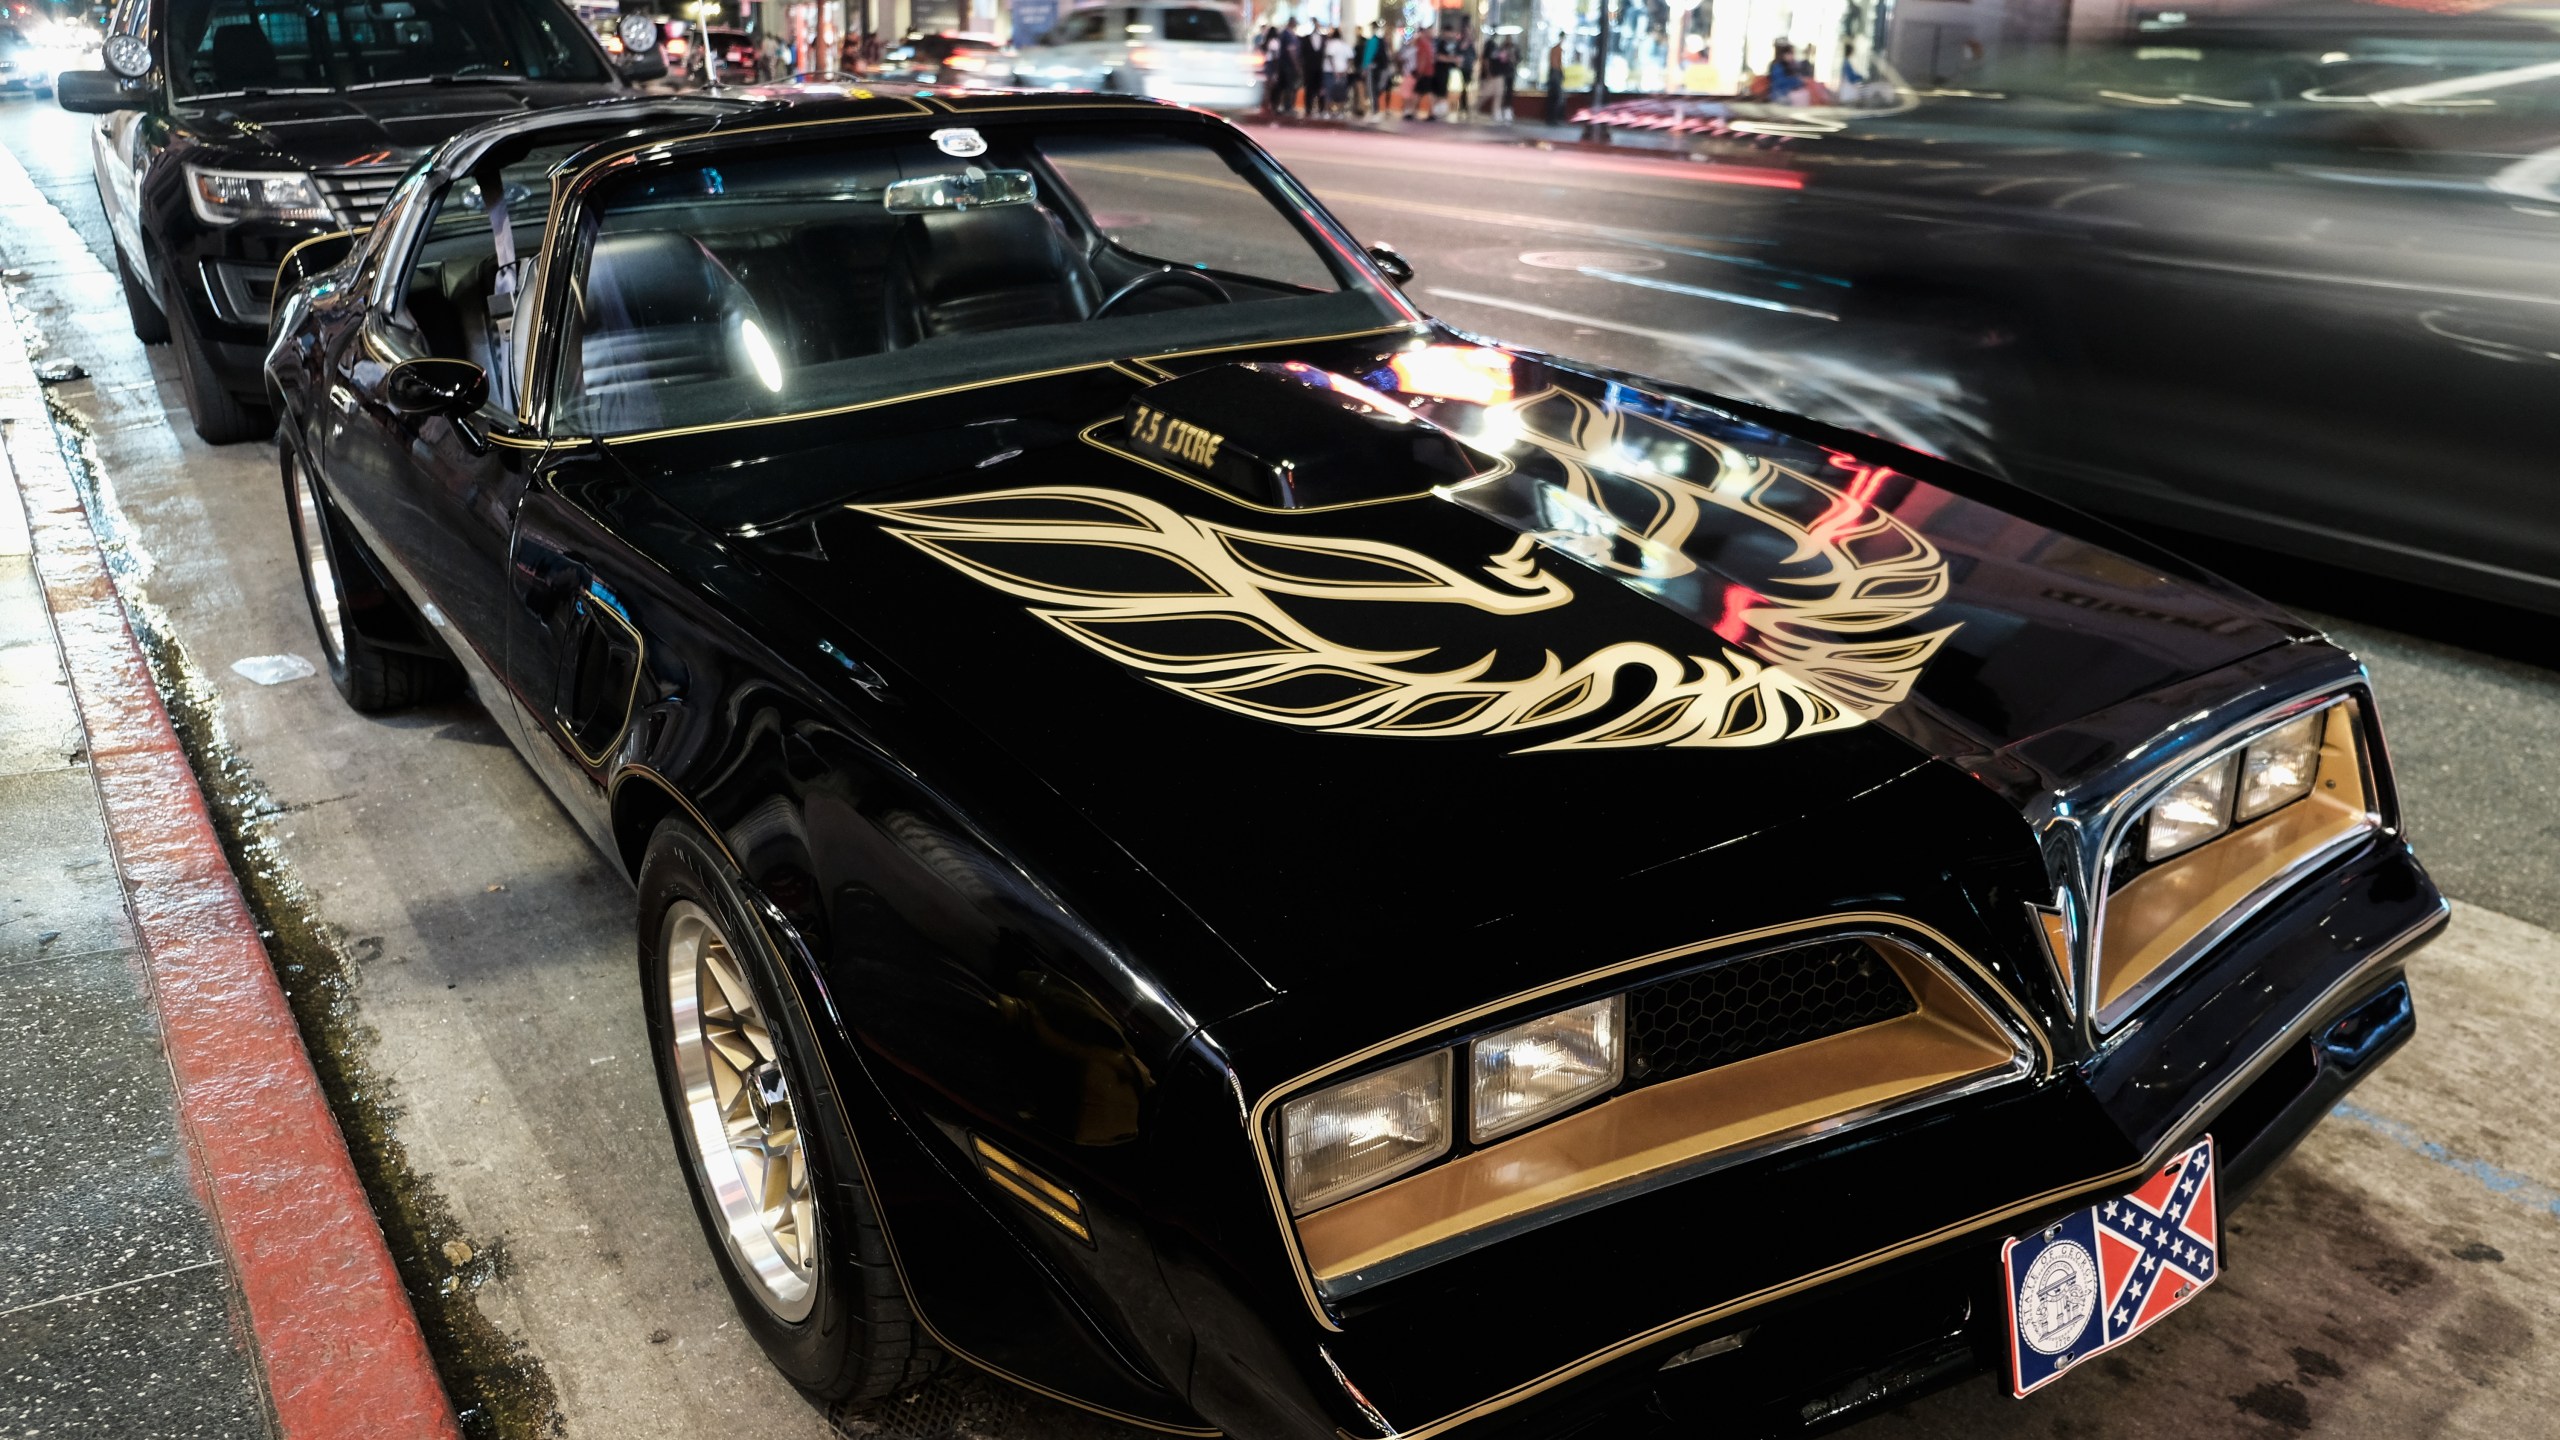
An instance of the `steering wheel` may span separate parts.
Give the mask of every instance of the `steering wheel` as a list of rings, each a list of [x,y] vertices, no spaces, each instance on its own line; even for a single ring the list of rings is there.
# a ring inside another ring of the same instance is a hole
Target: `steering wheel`
[[[1169,266],[1140,274],[1121,286],[1094,310],[1091,319],[1103,319],[1123,302],[1141,293],[1171,285],[1206,293],[1217,303],[1231,303],[1233,298],[1217,280],[1201,272]]]

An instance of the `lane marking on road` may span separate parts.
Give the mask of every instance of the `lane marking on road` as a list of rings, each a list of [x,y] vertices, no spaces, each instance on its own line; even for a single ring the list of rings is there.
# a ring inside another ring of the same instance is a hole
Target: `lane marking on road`
[[[2560,1191],[2533,1178],[2478,1158],[2461,1155],[2440,1143],[2426,1138],[2410,1124],[2343,1102],[2333,1107],[2332,1116],[2355,1124],[2445,1168],[2470,1177],[2495,1194],[2513,1199],[2560,1217]]]
[[[1622,273],[1594,266],[1584,266],[1577,269],[1576,273],[1610,282],[1764,310],[1836,322],[1841,318],[1838,314],[1770,299],[1728,292],[1635,274]]]

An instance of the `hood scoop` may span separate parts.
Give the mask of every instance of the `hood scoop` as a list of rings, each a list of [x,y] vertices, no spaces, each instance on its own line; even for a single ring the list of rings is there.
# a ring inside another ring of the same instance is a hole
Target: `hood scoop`
[[[1282,511],[1311,511],[1413,498],[1490,473],[1501,463],[1477,454],[1430,420],[1365,384],[1300,362],[1245,362],[1214,366],[1153,385],[1133,398],[1122,416],[1087,432],[1099,446],[1256,507]]]

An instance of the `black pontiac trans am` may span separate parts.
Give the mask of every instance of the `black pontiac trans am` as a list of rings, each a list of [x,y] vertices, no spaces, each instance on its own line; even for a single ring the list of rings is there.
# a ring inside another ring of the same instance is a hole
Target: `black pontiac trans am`
[[[1621,1434],[1658,1416],[1740,1433],[1816,1428],[1985,1368],[2028,1391],[2174,1311],[2221,1273],[2220,1215],[2413,1027],[2403,962],[2446,911],[2404,839],[2365,674],[2301,621],[2081,516],[1954,465],[1802,420],[1486,343],[1430,321],[1399,294],[1404,261],[1356,242],[1249,140],[1206,114],[1121,98],[881,87],[620,102],[500,121],[443,145],[401,182],[372,231],[289,256],[267,375],[309,601],[338,687],[368,711],[468,684],[636,890],[642,987],[678,1154],[741,1314],[791,1379],[830,1400],[887,1396],[953,1357],[1092,1410],[1172,1433],[1274,1437]]]

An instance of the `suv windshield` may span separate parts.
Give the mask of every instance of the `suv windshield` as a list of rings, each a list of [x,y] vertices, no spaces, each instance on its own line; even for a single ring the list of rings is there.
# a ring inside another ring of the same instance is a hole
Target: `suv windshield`
[[[569,13],[557,5],[509,0],[170,0],[167,31],[176,90],[185,96],[262,90],[334,90],[434,80],[605,82],[610,76],[598,48],[583,36]]]
[[[572,434],[611,435],[801,413],[1160,351],[1358,331],[1411,318],[1342,257],[1341,244],[1288,203],[1263,164],[1221,131],[1183,123],[1093,125],[1054,121],[872,136],[773,153],[698,154],[614,182],[583,212],[567,322],[553,381],[556,428]]]

